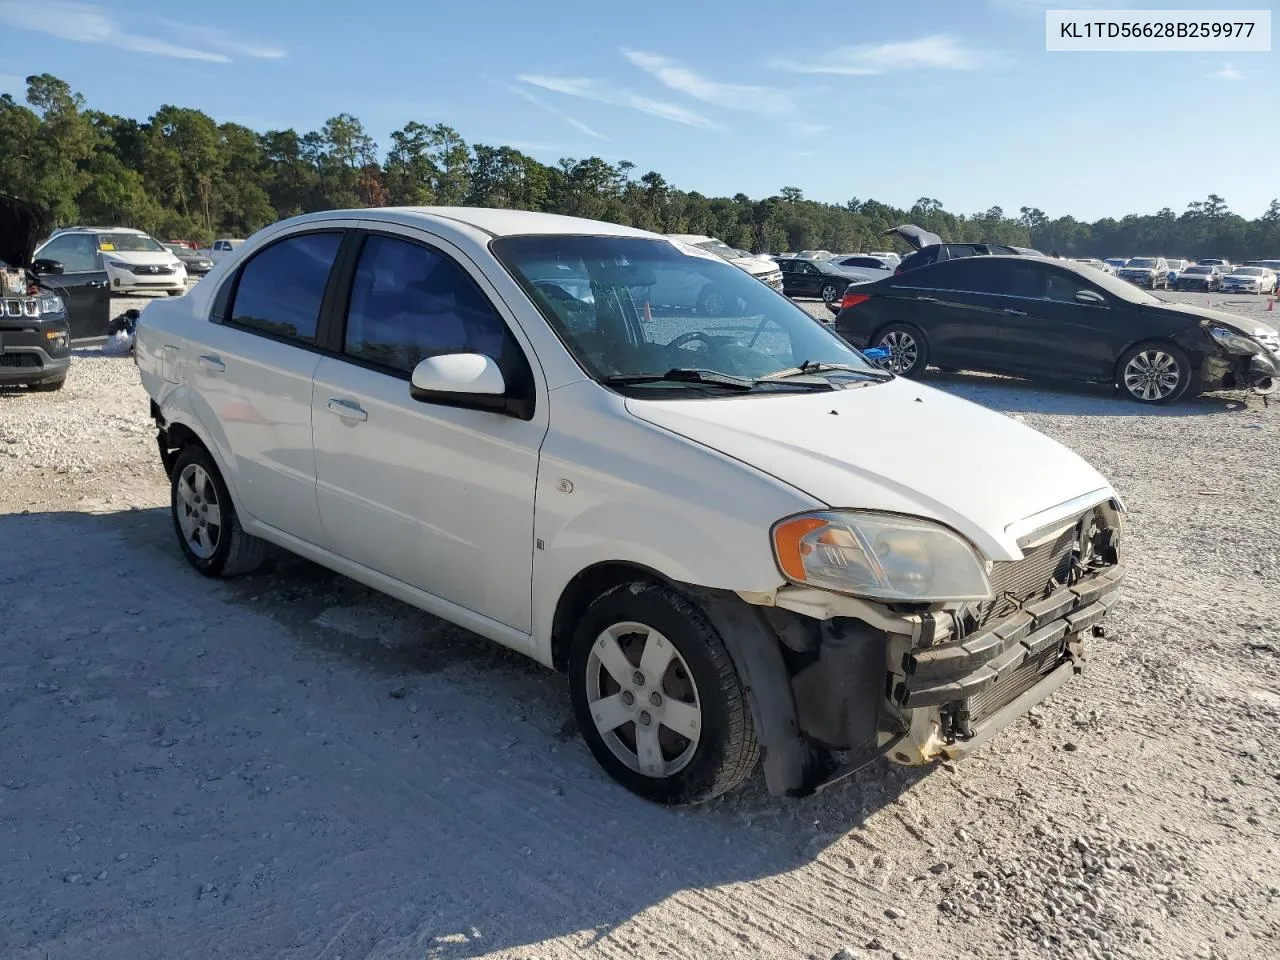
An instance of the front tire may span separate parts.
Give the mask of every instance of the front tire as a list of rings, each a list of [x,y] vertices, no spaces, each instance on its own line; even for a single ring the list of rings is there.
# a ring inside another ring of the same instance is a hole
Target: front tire
[[[171,477],[171,510],[175,530],[184,554],[193,567],[207,577],[231,577],[249,573],[260,567],[265,555],[265,543],[242,529],[227,487],[213,459],[205,449],[196,444],[182,450],[175,461]]]
[[[1122,356],[1117,366],[1117,380],[1122,391],[1129,399],[1146,404],[1166,404],[1175,402],[1185,395],[1191,383],[1192,370],[1189,358],[1184,351],[1170,343],[1148,342],[1135,345]]]
[[[820,292],[820,296],[824,303],[829,306],[836,302],[839,292],[835,284],[830,283],[823,286]]]
[[[928,347],[923,334],[919,329],[909,324],[891,324],[878,333],[872,345],[889,349],[891,357],[878,362],[880,366],[898,375],[909,378],[919,377],[925,370],[928,363]]]
[[[635,582],[610,589],[590,605],[573,632],[568,667],[570,697],[577,724],[592,754],[614,780],[638,795],[665,804],[702,803],[731,790],[748,777],[760,756],[745,692],[721,638],[701,611],[677,592],[658,584]]]

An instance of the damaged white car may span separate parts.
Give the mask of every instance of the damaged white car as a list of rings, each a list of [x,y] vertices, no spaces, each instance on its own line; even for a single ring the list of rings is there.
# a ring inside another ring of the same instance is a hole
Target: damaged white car
[[[154,302],[138,322],[136,353],[172,486],[173,528],[190,563],[209,576],[251,572],[269,541],[565,671],[574,713],[587,744],[607,772],[632,791],[668,804],[705,801],[742,783],[760,760],[773,793],[803,796],[882,756],[907,765],[967,754],[1082,669],[1088,640],[1119,592],[1122,503],[1106,480],[1074,453],[1011,419],[881,370],[781,295],[707,251],[632,228],[542,214],[485,209],[425,208],[323,212],[281,222],[257,233],[182,300]],[[689,273],[688,291],[722,283],[735,312],[708,317],[696,303],[654,303],[645,292],[670,271]]]

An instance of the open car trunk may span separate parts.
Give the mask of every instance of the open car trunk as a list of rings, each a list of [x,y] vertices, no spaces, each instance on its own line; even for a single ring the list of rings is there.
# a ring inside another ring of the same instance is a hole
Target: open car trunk
[[[13,197],[0,195],[0,261],[11,267],[28,268],[35,248],[41,237],[45,234],[46,220],[31,204]]]
[[[888,236],[896,236],[902,239],[915,250],[919,250],[925,247],[939,244],[943,242],[938,235],[911,224],[905,224],[887,230],[881,235]]]

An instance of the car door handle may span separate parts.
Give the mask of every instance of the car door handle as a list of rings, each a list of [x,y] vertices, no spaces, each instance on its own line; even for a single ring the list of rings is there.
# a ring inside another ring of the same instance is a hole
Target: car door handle
[[[1013,316],[1027,316],[1026,312],[1017,310],[1010,308],[1006,308],[1001,311],[1005,314]]]
[[[108,281],[104,280],[92,281],[87,284],[88,287],[92,289],[106,289],[109,285]]]
[[[354,401],[332,398],[327,401],[327,409],[331,412],[346,419],[361,421],[367,421],[368,413]]]
[[[202,355],[198,357],[199,366],[208,371],[218,373],[225,372],[225,365],[219,357],[211,355]]]

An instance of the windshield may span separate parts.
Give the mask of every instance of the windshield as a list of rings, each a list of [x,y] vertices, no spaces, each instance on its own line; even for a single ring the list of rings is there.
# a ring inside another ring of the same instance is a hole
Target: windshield
[[[840,364],[873,374],[879,370],[795,304],[741,270],[694,246],[656,239],[601,236],[535,235],[499,238],[491,242],[491,250],[517,280],[583,368],[596,380],[656,376],[680,369],[751,381],[805,364]],[[710,383],[656,382],[633,386],[672,395],[706,393]],[[834,381],[850,373],[824,372],[820,375]],[[772,382],[764,391],[792,383],[786,380]]]
[[[712,239],[695,244],[699,248],[708,251],[726,259],[731,259],[743,256],[742,252],[737,250],[718,240]]]
[[[1213,268],[1209,266],[1194,266],[1187,268],[1185,272],[1189,274],[1212,274]]]
[[[1126,265],[1127,267],[1152,269],[1156,267],[1157,263],[1156,259],[1140,258],[1136,258],[1129,261]]]
[[[1259,267],[1242,267],[1234,269],[1233,273],[1237,275],[1254,276],[1262,276],[1265,272],[1263,268]]]
[[[165,248],[157,241],[145,235],[126,233],[103,233],[98,235],[98,248],[102,251],[141,252],[165,252]]]
[[[164,244],[165,248],[176,255],[182,256],[191,254],[194,252],[179,244]]]
[[[1112,295],[1132,303],[1148,305],[1166,302],[1145,292],[1132,284],[1113,275],[1099,271],[1092,271],[1087,278],[1088,282],[1103,289]]]

